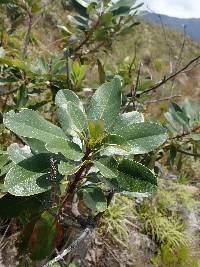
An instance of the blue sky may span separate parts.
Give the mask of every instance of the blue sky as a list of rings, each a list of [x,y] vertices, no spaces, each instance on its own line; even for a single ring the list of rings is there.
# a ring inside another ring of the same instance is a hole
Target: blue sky
[[[150,11],[157,12],[155,13],[165,14],[171,16],[185,18],[189,18],[193,17],[200,18],[200,0],[138,0],[137,3],[139,3],[144,2],[145,6]]]

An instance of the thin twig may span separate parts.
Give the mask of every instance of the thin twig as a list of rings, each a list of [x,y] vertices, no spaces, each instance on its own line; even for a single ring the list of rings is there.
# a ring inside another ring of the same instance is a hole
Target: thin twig
[[[172,50],[170,45],[167,39],[167,37],[164,23],[163,22],[162,18],[160,14],[156,15],[158,16],[160,21],[164,36],[164,38],[169,50],[169,59],[170,69],[170,73],[172,73],[172,70],[173,66],[172,68],[171,56],[171,52]]]
[[[195,153],[191,153],[183,150],[177,149],[177,151],[183,154],[196,157],[200,157],[200,154]]]
[[[199,129],[200,131],[200,125],[199,125],[195,127],[189,132],[185,132],[181,134],[179,134],[171,138],[168,139],[172,140],[184,137],[190,135],[192,133],[196,133]]]
[[[175,66],[174,71],[175,72],[177,71],[181,63],[182,59],[182,55],[184,51],[185,44],[186,38],[186,25],[184,25],[184,34],[182,43],[178,58],[178,59]],[[173,91],[175,79],[172,79],[171,90],[171,95],[173,95]]]
[[[175,72],[177,70],[181,63],[182,59],[182,57],[184,50],[186,39],[186,25],[184,25],[184,32],[183,39],[179,54],[178,59],[175,66]]]
[[[164,76],[164,78],[152,86],[146,89],[140,93],[136,94],[136,97],[140,97],[140,96],[155,90],[175,77],[179,74],[186,70],[189,66],[196,62],[200,59],[200,55],[198,55],[198,56],[194,58],[190,61],[183,67],[177,71],[168,76]]]
[[[135,109],[134,101],[137,90],[138,89],[140,76],[142,63],[141,62],[138,64],[137,71],[137,76],[135,86],[134,83],[132,84],[130,90],[131,88],[130,92],[131,90],[131,98],[130,98],[128,103],[124,109],[122,113],[126,112],[128,109],[131,103],[133,103],[133,107],[134,111]]]
[[[33,22],[33,18],[32,13],[28,10],[27,9],[28,17],[29,17],[28,26],[27,32],[24,40],[23,51],[23,56],[26,56],[27,52],[27,50],[29,42],[30,35],[32,27]]]
[[[56,160],[52,157],[50,159],[50,171],[49,176],[50,174],[51,188],[51,201],[52,205],[57,205],[59,201],[59,196],[58,198],[59,192],[59,187],[57,183],[56,184],[57,174]]]
[[[137,91],[139,84],[140,75],[142,63],[140,62],[137,69],[137,76],[135,88],[135,92],[137,92]]]
[[[12,219],[8,225],[7,224],[6,230],[5,230],[3,235],[1,239],[0,240],[0,245],[1,245],[5,237],[7,232],[8,232],[8,228],[9,229],[12,222]]]
[[[173,98],[183,97],[181,96],[183,95],[176,95],[172,96],[159,99],[152,100],[146,101],[145,100],[145,104],[150,104],[160,102],[169,100]]]
[[[90,37],[90,34],[87,34],[85,38],[79,45],[79,46],[74,49],[74,52],[76,52],[80,50],[88,41]]]
[[[69,62],[69,51],[67,47],[64,51],[64,54],[66,62],[66,74],[67,78],[66,76],[67,82],[67,88],[70,90],[72,90],[72,86],[70,78]]]
[[[128,71],[128,75],[130,79],[131,77],[131,75],[132,67],[135,62],[137,54],[137,42],[135,42],[134,56],[129,66]]]

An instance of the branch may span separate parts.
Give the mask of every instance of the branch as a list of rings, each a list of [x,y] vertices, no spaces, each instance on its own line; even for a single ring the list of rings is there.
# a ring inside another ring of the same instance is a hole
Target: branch
[[[137,52],[137,42],[135,42],[134,56],[129,66],[128,71],[128,77],[131,78],[131,73],[133,64],[135,63]]]
[[[186,25],[184,25],[184,33],[183,40],[179,54],[178,59],[175,66],[174,71],[175,72],[177,71],[182,61],[182,53],[183,55],[186,39]],[[171,89],[171,96],[173,93],[173,91],[175,79],[172,80]]]
[[[196,157],[200,157],[200,154],[195,153],[191,153],[183,150],[177,149],[177,151],[183,154]]]
[[[92,226],[87,226],[89,227],[86,227],[77,239],[73,242],[72,243],[70,246],[63,250],[64,251],[46,264],[42,266],[44,267],[48,267],[51,266],[55,263],[61,260],[68,254],[74,250],[86,237],[91,233],[93,228]]]
[[[175,77],[179,74],[186,70],[187,70],[188,67],[200,59],[200,55],[199,55],[190,61],[183,67],[177,71],[168,76],[164,76],[164,78],[152,86],[146,89],[140,93],[136,94],[136,97],[140,97],[140,96],[155,90]]]
[[[91,219],[89,217],[87,224],[85,228],[76,240],[69,246],[65,249],[53,259],[43,266],[44,267],[49,267],[53,265],[55,263],[61,260],[79,246],[79,245],[93,230],[96,226],[103,215],[105,211],[101,212],[99,212],[95,217]],[[107,207],[109,206],[114,195],[114,190],[112,187],[109,191],[108,189],[107,202]]]
[[[174,95],[172,96],[159,99],[149,100],[150,101],[145,101],[145,104],[150,104],[160,102],[169,100],[173,98],[178,98],[183,96],[181,95]]]
[[[91,159],[91,150],[88,148],[86,148],[86,151],[84,157],[82,159],[82,165],[81,167],[75,174],[72,181],[69,183],[67,191],[65,196],[63,200],[62,201],[61,207],[59,213],[65,206],[68,201],[73,201],[74,194],[76,190],[77,186],[82,179],[84,178],[82,176],[85,170],[86,171],[92,166],[87,161]]]
[[[122,112],[123,113],[127,111],[131,104],[132,101],[133,105],[133,109],[135,110],[135,105],[134,101],[135,97],[139,84],[140,75],[142,63],[141,62],[138,64],[137,71],[136,83],[134,86],[134,83],[132,84],[130,89],[131,93],[131,97],[128,103]]]
[[[28,27],[24,42],[23,49],[23,56],[24,56],[26,55],[29,42],[30,35],[32,27],[33,22],[33,18],[32,14],[28,9],[27,11],[29,19],[28,23]]]
[[[169,42],[168,43],[167,36],[164,23],[163,22],[162,18],[160,14],[156,15],[158,16],[161,24],[162,29],[164,36],[165,41],[167,46],[168,46],[169,52],[168,56],[169,58],[170,69],[170,73],[172,72],[172,68],[171,55],[172,49]]]
[[[78,47],[74,49],[74,52],[77,52],[78,51],[86,44],[90,37],[90,34],[87,34],[84,40],[80,43]]]
[[[67,82],[67,86],[69,90],[72,90],[72,86],[70,78],[69,62],[69,51],[67,47],[64,51],[64,54],[66,62],[66,74],[67,78],[66,76]]]
[[[175,139],[184,137],[190,135],[192,133],[196,133],[199,129],[200,131],[200,125],[198,125],[191,130],[192,131],[181,133],[183,134],[179,134],[171,138],[168,139],[173,140]]]

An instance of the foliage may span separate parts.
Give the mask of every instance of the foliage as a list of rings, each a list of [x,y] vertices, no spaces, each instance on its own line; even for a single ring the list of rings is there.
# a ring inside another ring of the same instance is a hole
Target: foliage
[[[64,90],[57,93],[55,101],[58,106],[58,115],[62,129],[50,123],[40,116],[37,112],[27,109],[23,109],[16,113],[12,111],[4,114],[4,125],[25,141],[27,149],[25,150],[16,144],[12,144],[7,151],[10,161],[4,181],[3,191],[19,197],[25,197],[41,193],[50,190],[54,193],[53,185],[58,188],[60,179],[74,176],[74,181],[69,182],[66,193],[65,200],[68,194],[74,194],[77,189],[79,198],[83,200],[86,206],[94,212],[103,212],[107,207],[107,201],[104,191],[110,189],[120,193],[124,191],[151,192],[156,189],[157,182],[155,176],[148,168],[137,162],[122,156],[122,155],[131,156],[135,154],[147,153],[159,146],[165,141],[167,137],[165,129],[161,126],[157,124],[149,122],[143,122],[143,119],[138,112],[119,114],[121,101],[121,82],[117,77],[110,81],[100,86],[91,99],[86,116],[85,110],[78,97],[71,90]],[[35,251],[30,237],[29,245],[32,258],[40,259],[49,254],[51,250],[42,251],[40,248],[40,256]],[[65,202],[61,200],[57,204],[57,213],[64,206]],[[55,229],[52,238],[57,240],[57,235],[60,235],[60,229]],[[33,231],[33,235],[37,237],[37,224],[42,225],[36,221]],[[91,170],[88,176],[83,174],[84,170]],[[48,239],[53,248],[56,245]],[[48,225],[52,225],[53,221],[49,221],[48,217]],[[123,134],[119,131],[124,127]],[[95,176],[96,182],[91,180]],[[37,241],[41,243],[38,235]],[[96,169],[90,169],[93,165]],[[41,213],[42,219],[45,213]],[[55,194],[60,194],[58,190]],[[38,249],[37,245],[33,245]]]
[[[102,218],[102,228],[99,233],[105,232],[119,243],[123,244],[123,239],[127,237],[131,223],[126,217],[128,200],[122,196],[120,201],[118,194],[133,196],[148,196],[157,190],[157,179],[155,174],[159,172],[156,166],[162,149],[164,157],[169,154],[167,162],[169,168],[176,166],[180,169],[183,156],[199,157],[199,109],[188,99],[181,106],[170,101],[169,110],[165,115],[167,122],[163,120],[163,125],[156,122],[146,113],[146,102],[150,98],[149,94],[139,95],[154,84],[151,74],[147,69],[141,70],[142,66],[136,56],[130,56],[122,60],[117,55],[111,63],[115,67],[109,68],[105,57],[109,58],[114,42],[132,32],[138,22],[136,21],[139,5],[134,1],[107,1],[63,0],[54,5],[50,2],[43,7],[43,1],[34,0],[26,1],[0,1],[0,9],[2,16],[0,23],[0,101],[0,131],[2,143],[0,150],[0,211],[3,219],[17,218],[21,228],[20,251],[28,254],[34,262],[54,255],[55,248],[61,248],[69,234],[65,227],[79,228],[96,225],[96,218],[101,218],[105,212],[106,217]],[[183,226],[174,215],[169,218],[164,216],[169,212],[166,207],[170,198],[176,203],[175,196],[166,193],[168,199],[155,198],[160,208],[155,209],[151,202],[142,206],[145,210],[141,215],[146,233],[157,243],[168,244],[172,247],[186,245],[188,239],[184,235]],[[186,203],[192,196],[180,192],[180,202]],[[154,65],[159,73],[162,69],[162,63],[158,59]],[[98,73],[98,79],[94,80],[93,69]],[[115,203],[108,208],[115,193]],[[36,24],[40,21],[40,27]]]
[[[169,162],[172,166],[175,162],[180,168],[182,159],[180,156],[181,152],[187,155],[187,153],[194,155],[197,159],[199,151],[199,141],[200,119],[200,115],[199,110],[194,101],[186,99],[182,105],[182,107],[177,104],[173,102],[170,103],[169,110],[165,115],[168,122],[168,127],[172,136],[176,136],[177,138],[171,137],[172,140],[169,151]],[[188,145],[187,147],[188,140],[192,146],[190,151],[188,151]],[[183,147],[184,151],[181,151]]]

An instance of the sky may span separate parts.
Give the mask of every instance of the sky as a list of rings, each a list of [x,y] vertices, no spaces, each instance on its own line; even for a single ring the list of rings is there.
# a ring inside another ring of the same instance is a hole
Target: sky
[[[148,10],[156,13],[163,14],[176,17],[185,18],[200,18],[200,0],[138,0],[137,3],[139,3],[144,2],[144,6],[147,7]]]

